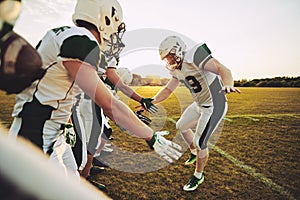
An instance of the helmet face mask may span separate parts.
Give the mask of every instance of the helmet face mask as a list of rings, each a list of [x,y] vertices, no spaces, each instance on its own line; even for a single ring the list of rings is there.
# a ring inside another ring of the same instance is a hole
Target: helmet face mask
[[[123,23],[121,23],[118,29],[118,32],[116,33],[111,34],[110,39],[107,41],[105,41],[105,46],[103,50],[104,54],[107,56],[107,60],[109,61],[113,58],[119,59],[119,55],[121,51],[122,51],[125,46],[126,45],[122,42],[122,38],[126,30],[125,28],[125,24]]]
[[[184,58],[184,56],[186,49],[186,44],[177,36],[169,36],[162,41],[159,47],[159,52],[161,59],[167,63],[166,68],[172,71],[176,69],[180,69]]]
[[[177,57],[175,53],[170,52],[170,53],[162,60],[166,62],[166,68],[171,71],[178,69],[180,69],[182,63],[182,59],[179,57]]]

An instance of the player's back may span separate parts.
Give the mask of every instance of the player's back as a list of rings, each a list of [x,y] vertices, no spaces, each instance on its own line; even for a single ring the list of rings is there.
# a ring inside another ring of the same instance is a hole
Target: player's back
[[[49,30],[38,45],[37,49],[42,59],[44,69],[47,69],[44,77],[25,91],[17,95],[17,101],[14,112],[14,116],[18,115],[26,102],[30,102],[34,97],[43,105],[50,106],[56,110],[52,115],[52,119],[60,122],[65,123],[69,115],[75,94],[73,91],[74,80],[71,79],[67,70],[63,65],[62,61],[67,60],[73,60],[77,57],[72,58],[65,56],[59,56],[64,54],[62,47],[65,43],[63,43],[72,37],[83,37],[92,42],[97,46],[98,44],[92,34],[86,29],[78,27],[62,27]],[[79,53],[82,49],[73,49]],[[73,51],[72,49],[67,49],[67,51]],[[69,54],[70,56],[73,52],[67,52]],[[76,42],[76,40],[72,40],[72,43]],[[76,52],[74,56],[77,56]]]

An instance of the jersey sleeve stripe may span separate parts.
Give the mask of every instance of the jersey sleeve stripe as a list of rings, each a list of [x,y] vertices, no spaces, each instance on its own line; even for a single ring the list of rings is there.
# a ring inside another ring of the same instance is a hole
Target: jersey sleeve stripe
[[[213,57],[210,55],[202,62],[202,65],[201,67],[204,71],[204,68],[205,64]]]
[[[210,57],[211,52],[209,48],[208,48],[206,44],[202,44],[204,45],[199,46],[196,51],[195,50],[193,61],[195,65],[196,63],[196,66],[199,66],[209,55]]]

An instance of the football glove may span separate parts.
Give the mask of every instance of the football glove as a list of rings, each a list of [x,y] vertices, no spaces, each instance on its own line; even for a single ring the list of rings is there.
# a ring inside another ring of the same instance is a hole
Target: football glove
[[[155,99],[149,98],[142,98],[140,102],[142,107],[146,110],[152,114],[157,112],[158,111],[158,107],[153,104],[152,101]]]
[[[72,124],[68,123],[69,124],[65,124],[62,129],[63,132],[62,133],[64,136],[66,143],[70,145],[72,147],[74,147],[76,142],[76,135]]]
[[[180,151],[182,150],[181,146],[175,143],[164,138],[163,135],[167,135],[162,132],[156,132],[152,135],[154,136],[148,141],[147,142],[150,148],[152,149],[164,159],[170,163],[174,162],[173,161],[173,160],[177,160],[181,157],[182,153]]]
[[[140,111],[136,111],[135,114],[139,119],[147,125],[149,126],[151,124],[152,120],[141,113],[145,111],[143,110],[138,110]]]

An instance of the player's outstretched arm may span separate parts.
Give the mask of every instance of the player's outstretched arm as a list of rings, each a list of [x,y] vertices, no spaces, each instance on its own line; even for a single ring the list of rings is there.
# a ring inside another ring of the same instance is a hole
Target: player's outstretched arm
[[[212,58],[205,64],[204,69],[206,70],[217,74],[220,75],[223,83],[223,86],[220,92],[223,93],[237,92],[240,93],[240,90],[234,87],[234,83],[231,71],[217,60],[214,58]]]
[[[129,109],[127,105],[113,97],[110,92],[98,76],[94,67],[88,64],[77,61],[64,61],[63,63],[65,67],[68,71],[70,75],[84,92],[92,98],[96,104],[97,104],[103,109],[104,113],[119,125],[127,130],[131,131],[132,133],[141,138],[144,138],[147,142],[152,141],[154,150],[165,159],[170,162],[174,159],[178,159],[182,153],[178,152],[181,150],[180,146],[166,139],[161,136],[157,137],[153,130],[145,124],[135,115],[133,111]]]
[[[177,79],[173,77],[173,78],[170,79],[170,80],[165,87],[164,87],[152,98],[154,99],[153,102],[155,104],[157,104],[163,101],[168,98],[177,87],[179,84],[179,83],[178,79]]]
[[[138,94],[131,88],[128,85],[124,84],[120,77],[113,68],[108,68],[106,71],[107,76],[110,81],[123,93],[127,96],[136,101],[140,103],[141,103],[142,107],[151,113],[153,113],[157,112],[158,108],[152,103],[153,99],[148,98],[144,98],[142,97]]]

